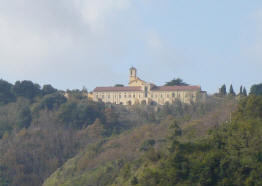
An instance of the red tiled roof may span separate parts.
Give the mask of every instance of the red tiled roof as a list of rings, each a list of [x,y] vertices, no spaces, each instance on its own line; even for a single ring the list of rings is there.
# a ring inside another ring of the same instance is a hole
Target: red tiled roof
[[[94,92],[105,92],[105,91],[109,92],[113,91],[111,92],[116,91],[139,91],[143,90],[141,88],[141,86],[127,86],[123,87],[96,87],[94,90]]]
[[[199,86],[155,86],[157,87],[153,87],[152,90],[153,91],[201,91],[201,87]]]

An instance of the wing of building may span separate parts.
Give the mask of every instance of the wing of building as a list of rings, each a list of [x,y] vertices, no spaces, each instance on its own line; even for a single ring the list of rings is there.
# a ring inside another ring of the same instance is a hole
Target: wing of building
[[[137,71],[134,67],[130,68],[130,72],[129,85],[121,87],[97,87],[93,90],[93,94],[92,96],[94,101],[102,101],[108,103],[121,104],[125,105],[142,104],[158,104],[163,105],[167,103],[172,103],[178,100],[184,103],[191,104],[189,103],[203,101],[206,99],[206,92],[201,90],[201,86],[157,86],[151,83],[146,82],[137,77]]]

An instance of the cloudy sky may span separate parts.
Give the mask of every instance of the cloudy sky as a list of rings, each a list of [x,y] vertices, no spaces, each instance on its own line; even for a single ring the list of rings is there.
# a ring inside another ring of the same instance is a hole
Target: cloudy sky
[[[201,85],[204,90],[213,93],[225,82],[228,86],[232,83],[237,91],[242,83],[249,89],[252,84],[262,82],[262,0],[256,0],[249,1],[243,0],[200,0],[196,1],[190,0],[186,1],[178,0],[0,0],[0,77],[13,83],[17,80],[31,80],[41,85],[50,84],[60,89],[82,89],[83,85],[90,91],[96,86],[105,86],[119,83],[128,84],[128,69],[132,66],[137,67],[139,76],[145,80],[160,85],[178,76],[191,84]]]

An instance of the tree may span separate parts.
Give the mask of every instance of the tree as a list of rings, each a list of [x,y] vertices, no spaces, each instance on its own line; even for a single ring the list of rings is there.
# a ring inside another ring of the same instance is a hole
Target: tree
[[[19,129],[26,128],[28,128],[29,127],[32,120],[32,117],[30,109],[28,106],[26,106],[22,108],[21,109],[19,113],[19,118],[18,125]]]
[[[116,125],[118,123],[118,119],[119,119],[117,114],[113,109],[109,108],[105,109],[105,115],[106,123],[110,125]]]
[[[15,100],[15,98],[11,91],[11,90],[13,86],[13,85],[7,82],[8,81],[0,80],[0,104],[5,104]]]
[[[116,84],[115,87],[124,87],[124,85],[122,84]]]
[[[257,95],[262,95],[262,83],[258,84],[252,85],[250,92],[250,94]]]
[[[241,85],[239,93],[239,95],[243,95],[243,89],[242,85]]]
[[[189,85],[182,80],[183,79],[178,78],[176,79],[174,79],[169,82],[166,83],[165,86],[187,86]]]
[[[57,89],[53,88],[52,85],[48,84],[49,85],[44,85],[42,89],[42,92],[43,96],[48,95],[46,94],[51,94],[57,92]]]
[[[236,95],[233,88],[232,84],[231,83],[229,93],[231,96],[235,96]]]
[[[66,98],[62,95],[60,93],[56,92],[57,93],[49,94],[47,95],[42,98],[39,102],[40,103],[37,103],[34,109],[35,112],[37,112],[43,109],[52,110],[59,107],[62,104],[66,102]]]
[[[243,92],[243,96],[247,96],[247,92],[245,87],[244,86]]]
[[[15,96],[19,97],[19,96],[27,98],[31,100],[35,97],[39,95],[40,95],[41,92],[40,85],[36,84],[31,81],[26,81],[27,80],[23,81],[17,81],[13,87],[13,92],[15,95]]]
[[[131,181],[131,185],[137,185],[138,184],[138,180],[136,176],[134,176]]]
[[[219,90],[219,94],[223,96],[226,95],[227,95],[226,85],[224,83],[224,86],[223,84]]]

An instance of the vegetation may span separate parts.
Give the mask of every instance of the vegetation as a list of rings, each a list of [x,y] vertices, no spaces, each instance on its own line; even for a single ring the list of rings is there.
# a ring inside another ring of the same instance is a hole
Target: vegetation
[[[207,138],[195,141],[181,141],[181,129],[175,119],[169,128],[171,134],[169,139],[168,151],[159,152],[151,150],[138,166],[135,162],[129,163],[128,170],[121,170],[124,172],[129,172],[130,179],[119,184],[144,186],[149,185],[188,185],[262,185],[262,180],[260,174],[262,163],[261,158],[262,150],[261,152],[262,111],[262,96],[250,96],[242,100],[233,116],[232,121],[210,131]],[[117,180],[124,180],[122,175]],[[157,155],[157,158],[149,158]],[[114,184],[118,185],[119,181]]]
[[[232,83],[230,86],[229,95],[232,96],[236,96],[236,94],[233,88]]]
[[[223,96],[227,95],[227,91],[225,83],[224,86],[223,84],[219,90],[219,95]]]
[[[122,84],[116,84],[115,87],[124,87],[124,85]]]
[[[187,82],[186,84],[182,79],[178,78],[175,78],[177,79],[174,79],[166,83],[165,86],[188,86]]]
[[[109,185],[113,186],[122,185],[153,186],[162,185],[262,185],[262,180],[260,175],[262,164],[261,136],[262,128],[262,98],[259,94],[259,85],[252,86],[250,95],[246,96],[246,90],[242,87],[237,98],[232,85],[227,95],[225,84],[221,87],[219,96],[209,96],[206,103],[197,103],[188,105],[177,102],[160,106],[136,105],[128,107],[105,104],[88,100],[86,90],[68,90],[64,92],[57,90],[50,85],[40,86],[30,81],[17,81],[14,85],[0,79],[0,185],[7,186],[27,186],[78,185]]]
[[[257,84],[252,86],[251,89],[250,94],[257,95],[262,95],[262,82],[261,84]]]

